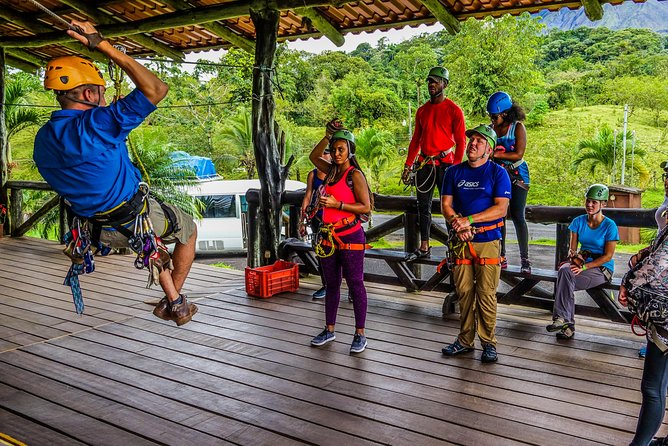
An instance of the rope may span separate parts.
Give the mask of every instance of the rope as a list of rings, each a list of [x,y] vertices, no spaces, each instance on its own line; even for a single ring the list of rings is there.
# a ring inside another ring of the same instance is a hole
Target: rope
[[[425,157],[421,162],[419,166],[416,170],[415,183],[416,191],[420,193],[426,193],[433,189],[435,185],[436,179],[436,168],[435,163],[428,161],[433,161],[433,157]],[[428,176],[422,183],[418,185],[417,180],[417,172],[427,165],[431,165],[431,170]],[[431,178],[431,183],[425,190],[421,189]]]
[[[124,74],[120,67],[111,59],[108,64],[108,73],[114,87],[114,101],[118,101],[121,97],[123,80]],[[127,141],[131,153],[134,160],[137,164],[144,180],[150,187],[150,178],[145,166],[142,161],[136,146],[133,141],[132,137],[128,135]],[[127,52],[125,47],[121,45],[115,45],[113,46],[125,55]]]
[[[327,238],[325,239],[330,243],[331,248],[328,254],[323,245],[323,240],[325,240],[324,236],[318,236],[318,241],[314,248],[315,255],[320,258],[326,258],[332,256],[334,253],[336,248],[333,236],[333,225],[331,224],[321,226],[320,230],[320,234],[325,234]]]

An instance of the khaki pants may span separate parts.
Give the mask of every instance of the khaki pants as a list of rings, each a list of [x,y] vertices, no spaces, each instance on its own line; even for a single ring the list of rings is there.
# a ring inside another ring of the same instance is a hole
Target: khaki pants
[[[166,244],[178,242],[185,244],[195,231],[195,223],[193,218],[175,206],[167,204],[175,214],[176,218],[176,230],[171,234],[162,240]],[[162,236],[167,229],[167,219],[159,203],[150,196],[149,201],[150,210],[149,215],[155,231],[158,236]],[[128,248],[128,238],[112,228],[104,227],[100,235],[100,242],[113,248]],[[131,231],[133,231],[134,219],[130,223],[124,226]]]
[[[499,264],[487,265],[471,264],[473,265],[454,265],[453,276],[460,306],[460,333],[458,337],[460,343],[467,347],[473,347],[476,331],[482,344],[490,344],[496,346],[495,330],[497,306],[496,293],[499,282],[501,269]],[[472,243],[477,256],[481,258],[498,258],[500,254],[500,240],[490,241],[491,242]],[[465,259],[473,259],[468,246],[465,250]]]

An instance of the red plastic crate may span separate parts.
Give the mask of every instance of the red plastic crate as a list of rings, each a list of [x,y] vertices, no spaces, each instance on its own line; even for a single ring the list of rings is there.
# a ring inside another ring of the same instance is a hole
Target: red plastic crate
[[[296,292],[299,286],[299,265],[294,263],[278,260],[272,265],[254,268],[245,267],[245,279],[246,291],[248,295],[264,298],[267,298],[282,292]]]

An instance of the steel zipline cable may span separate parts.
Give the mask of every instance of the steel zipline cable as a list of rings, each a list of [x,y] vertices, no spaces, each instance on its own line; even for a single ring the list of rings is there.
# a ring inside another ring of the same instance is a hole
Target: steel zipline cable
[[[221,106],[248,102],[253,98],[249,97],[241,98],[241,99],[219,102],[200,103],[190,104],[171,105],[157,106],[158,109],[182,108],[195,107],[200,107]],[[7,103],[0,103],[5,106],[23,107],[44,108],[55,108],[60,109],[60,106],[54,105],[23,104]],[[270,96],[268,95],[262,95],[259,97]]]

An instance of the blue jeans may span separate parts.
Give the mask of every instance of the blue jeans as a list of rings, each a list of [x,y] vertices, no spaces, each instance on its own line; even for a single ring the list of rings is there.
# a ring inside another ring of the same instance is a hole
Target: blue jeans
[[[668,355],[663,354],[660,350],[651,340],[648,345],[641,384],[642,403],[635,434],[630,446],[647,446],[660,427],[663,419],[666,407],[666,398],[668,382]]]

